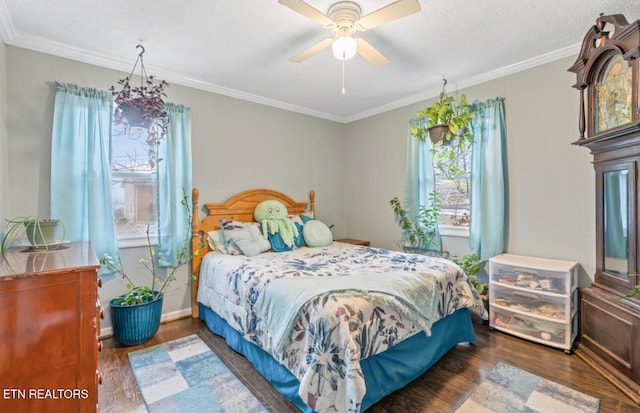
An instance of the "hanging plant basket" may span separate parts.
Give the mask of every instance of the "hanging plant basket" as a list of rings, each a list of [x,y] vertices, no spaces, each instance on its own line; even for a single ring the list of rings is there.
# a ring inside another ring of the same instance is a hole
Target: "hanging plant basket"
[[[450,145],[451,141],[450,139],[445,139],[450,129],[448,125],[436,125],[431,127],[427,128],[428,133],[431,140],[434,145]]]
[[[434,146],[446,145],[450,145],[452,141],[471,140],[472,136],[469,129],[470,123],[474,116],[464,94],[461,94],[459,101],[452,96],[448,96],[445,91],[446,79],[444,79],[443,89],[439,96],[439,99],[430,106],[416,113],[417,118],[426,118],[426,125],[412,125],[411,134],[421,141],[426,141],[427,137],[433,142]]]
[[[117,106],[114,116],[116,121],[123,121],[131,127],[142,127],[148,131],[145,142],[149,147],[149,163],[152,168],[161,160],[157,158],[157,147],[168,131],[169,117],[165,109],[164,90],[169,84],[164,80],[156,81],[153,76],[147,75],[143,60],[144,48],[140,43],[136,48],[140,48],[141,50],[130,74],[125,78],[118,81],[121,89],[117,91],[114,85],[109,88],[114,97],[114,101]],[[132,84],[132,79],[139,62],[140,64],[140,85]]]
[[[121,112],[121,117],[126,120],[127,124],[131,127],[141,127],[147,129],[151,127],[153,123],[153,119],[145,118],[143,108],[137,106],[125,101],[118,104],[118,108]]]

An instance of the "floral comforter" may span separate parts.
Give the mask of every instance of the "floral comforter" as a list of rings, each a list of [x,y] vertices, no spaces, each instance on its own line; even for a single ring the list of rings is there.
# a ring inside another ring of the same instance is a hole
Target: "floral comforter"
[[[366,390],[360,364],[360,360],[384,351],[401,341],[423,330],[418,318],[413,318],[390,302],[380,304],[380,300],[371,300],[367,294],[335,294],[331,291],[322,292],[303,305],[296,316],[284,351],[278,351],[268,330],[265,316],[257,312],[257,303],[266,285],[274,280],[286,277],[340,277],[355,275],[388,273],[393,274],[404,273],[429,274],[435,277],[437,306],[434,322],[465,306],[486,319],[487,315],[479,295],[469,284],[465,275],[455,263],[444,259],[334,242],[330,247],[318,248],[304,247],[293,251],[276,253],[270,252],[251,257],[211,253],[204,257],[201,268],[198,301],[207,306],[223,318],[247,340],[261,347],[286,367],[300,382],[299,395],[304,402],[317,412],[358,412]]]

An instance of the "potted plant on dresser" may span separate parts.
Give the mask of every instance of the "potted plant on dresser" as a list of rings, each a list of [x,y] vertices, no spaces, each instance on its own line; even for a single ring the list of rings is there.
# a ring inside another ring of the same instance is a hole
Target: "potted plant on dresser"
[[[4,255],[5,250],[9,247],[11,243],[21,235],[25,234],[29,243],[36,252],[43,251],[48,251],[50,247],[57,246],[63,242],[66,235],[66,230],[62,221],[58,219],[49,219],[37,217],[20,217],[18,218],[8,219],[3,238],[0,244],[0,252]]]
[[[146,285],[135,283],[129,275],[123,270],[121,256],[115,258],[105,254],[100,261],[101,264],[119,275],[126,280],[127,292],[114,298],[109,301],[114,336],[118,342],[125,346],[131,346],[141,344],[151,339],[158,330],[160,324],[164,294],[171,283],[176,280],[175,274],[178,269],[188,264],[193,257],[190,247],[191,243],[191,235],[189,230],[182,243],[182,247],[178,254],[176,262],[168,268],[165,276],[161,277],[158,269],[156,252],[151,238],[149,225],[147,228],[147,238],[148,258],[139,259],[138,263],[150,276],[150,284]],[[188,196],[185,195],[180,203],[187,209],[187,228],[191,228],[192,218],[188,203]]]

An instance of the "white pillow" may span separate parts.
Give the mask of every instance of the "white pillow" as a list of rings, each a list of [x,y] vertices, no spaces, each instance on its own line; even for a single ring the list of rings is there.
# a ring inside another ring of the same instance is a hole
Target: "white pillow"
[[[234,255],[243,255],[242,251],[231,241],[231,236],[234,232],[239,231],[243,229],[252,224],[251,223],[236,221],[225,219],[221,219],[220,222],[221,228],[223,231],[224,236],[223,236],[226,248],[229,254]],[[257,225],[255,222],[253,225]]]
[[[225,244],[224,233],[222,229],[211,231],[207,233],[208,237],[208,243],[209,247],[212,251],[221,252],[219,253],[229,254]]]
[[[303,233],[306,244],[311,247],[324,247],[330,245],[333,241],[333,236],[331,231],[327,225],[320,221],[316,220],[313,220],[306,223],[303,228]]]
[[[269,241],[265,239],[257,225],[251,225],[241,230],[233,232],[230,237],[230,241],[240,249],[244,255],[249,257],[257,255],[270,249],[271,245]]]

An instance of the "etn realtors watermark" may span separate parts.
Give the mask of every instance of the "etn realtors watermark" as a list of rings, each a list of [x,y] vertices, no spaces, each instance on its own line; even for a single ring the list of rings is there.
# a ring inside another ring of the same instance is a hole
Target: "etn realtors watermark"
[[[57,400],[80,399],[86,399],[89,397],[89,393],[87,389],[63,389],[59,388],[55,389],[37,388],[19,389],[21,388],[4,388],[2,392],[2,398],[7,399],[43,400]]]

